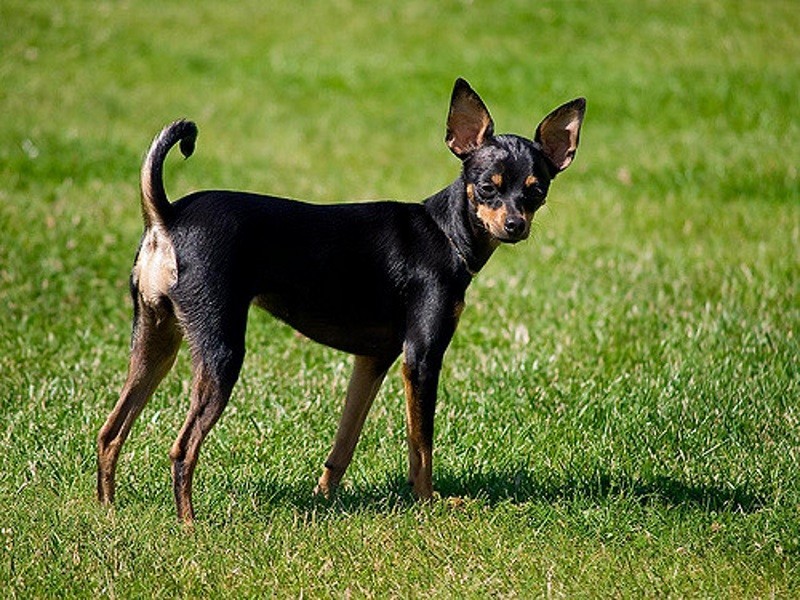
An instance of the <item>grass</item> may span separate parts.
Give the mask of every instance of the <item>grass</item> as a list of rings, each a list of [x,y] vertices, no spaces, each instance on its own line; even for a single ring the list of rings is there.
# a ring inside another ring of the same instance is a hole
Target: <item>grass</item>
[[[0,5],[0,426],[0,582],[4,597],[392,596],[792,597],[800,593],[800,373],[800,210],[797,166],[800,18],[793,2],[507,2],[501,11],[488,3],[313,2],[303,7],[255,3],[9,2]],[[197,529],[189,536],[174,522],[167,453],[185,412],[189,371],[186,353],[139,420],[121,458],[117,509],[108,511],[94,504],[94,438],[123,381],[130,314],[126,279],[141,229],[136,186],[141,153],[161,125],[181,115],[198,120],[201,132],[196,156],[168,162],[167,187],[173,198],[198,187],[237,187],[328,202],[383,197],[416,200],[449,184],[458,167],[441,142],[451,81],[466,76],[487,101],[500,131],[530,133],[547,110],[577,95],[588,96],[589,110],[577,162],[553,187],[548,205],[529,243],[500,250],[470,290],[466,312],[445,364],[438,411],[434,478],[443,500],[422,507],[412,502],[405,487],[402,385],[393,371],[375,405],[340,498],[331,506],[312,501],[310,490],[332,439],[350,359],[306,341],[261,313],[252,314],[245,368],[231,404],[205,446],[196,481]]]

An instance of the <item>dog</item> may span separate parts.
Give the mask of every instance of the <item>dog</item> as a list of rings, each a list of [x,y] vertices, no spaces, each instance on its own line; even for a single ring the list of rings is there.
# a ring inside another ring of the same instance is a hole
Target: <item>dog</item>
[[[254,303],[312,340],[356,356],[336,437],[314,493],[330,498],[350,463],[368,411],[388,370],[401,354],[406,404],[409,483],[417,499],[432,498],[432,456],[437,389],[443,357],[458,324],[468,286],[499,245],[516,243],[528,238],[535,212],[544,205],[551,181],[574,160],[587,103],[580,97],[553,110],[538,124],[533,140],[514,135],[494,135],[494,123],[483,101],[463,78],[454,84],[447,120],[446,145],[462,162],[461,174],[452,184],[418,204],[386,201],[323,205],[235,191],[197,191],[171,204],[163,186],[163,164],[169,151],[176,143],[187,158],[193,153],[198,130],[193,122],[181,119],[164,128],[151,145],[141,168],[141,205],[145,227],[129,281],[134,310],[128,375],[118,401],[99,431],[97,443],[97,495],[101,504],[114,501],[115,473],[120,450],[140,412],[171,367],[184,337],[191,350],[193,379],[189,412],[169,453],[177,516],[186,524],[193,522],[192,481],[201,445],[226,406],[244,360],[247,315]]]

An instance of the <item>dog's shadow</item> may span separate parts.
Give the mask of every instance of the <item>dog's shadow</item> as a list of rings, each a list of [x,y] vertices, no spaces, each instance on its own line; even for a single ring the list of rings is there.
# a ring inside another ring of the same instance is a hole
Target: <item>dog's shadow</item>
[[[538,502],[550,504],[579,501],[599,504],[619,498],[632,500],[642,504],[653,504],[667,506],[686,506],[710,512],[719,511],[731,511],[751,513],[763,508],[767,502],[768,494],[760,490],[686,482],[674,477],[662,475],[641,477],[601,470],[572,477],[553,477],[546,479],[526,468],[509,468],[511,469],[472,474],[461,477],[456,473],[442,473],[438,479],[438,488],[443,496],[472,497],[483,500],[489,504]]]
[[[609,472],[599,472],[579,478],[553,477],[546,481],[538,474],[522,467],[465,474],[446,470],[438,473],[434,481],[438,496],[446,506],[458,506],[471,502],[492,506],[507,503],[520,505],[528,503],[558,504],[568,502],[602,505],[620,498],[646,505],[690,508],[708,512],[730,512],[753,513],[766,506],[770,495],[766,491],[747,488],[688,483],[671,476],[656,476],[644,478]],[[309,486],[262,480],[254,483],[255,491],[263,508],[286,508],[319,518],[332,518],[357,512],[386,513],[415,506],[415,500],[404,478],[390,477],[374,484],[345,486],[331,501],[311,495]]]

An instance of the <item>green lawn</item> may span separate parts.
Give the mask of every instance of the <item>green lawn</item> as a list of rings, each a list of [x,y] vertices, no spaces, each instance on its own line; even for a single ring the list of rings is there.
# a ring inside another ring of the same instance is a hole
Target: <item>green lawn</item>
[[[308,2],[108,2],[4,0],[0,7],[0,499],[0,588],[4,597],[614,597],[797,597],[800,591],[800,120],[800,14],[794,1],[537,2]],[[201,127],[197,151],[188,162],[171,157],[166,169],[170,197],[209,187],[249,189],[325,202],[379,198],[419,200],[453,181],[459,165],[444,146],[444,118],[455,77],[465,76],[487,102],[499,131],[529,134],[548,110],[580,94],[589,99],[578,160],[555,184],[530,241],[500,250],[476,280],[442,374],[433,481],[443,499],[426,506],[413,503],[405,484],[404,400],[396,367],[374,406],[342,492],[333,505],[315,502],[310,495],[334,433],[351,359],[307,341],[258,311],[251,314],[246,364],[231,404],[205,445],[194,487],[198,524],[190,535],[175,522],[167,453],[188,405],[189,364],[186,352],[138,421],[120,459],[117,507],[110,512],[94,503],[94,438],[124,381],[130,320],[127,278],[141,230],[137,175],[144,150],[162,125],[178,117],[192,117]]]

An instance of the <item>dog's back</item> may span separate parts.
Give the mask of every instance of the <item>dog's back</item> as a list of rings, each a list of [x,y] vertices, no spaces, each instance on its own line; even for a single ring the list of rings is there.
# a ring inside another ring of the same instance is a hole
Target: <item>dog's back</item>
[[[402,343],[408,292],[429,282],[414,282],[435,276],[453,260],[447,252],[448,243],[422,205],[387,201],[329,205],[317,205],[279,198],[234,192],[212,191],[194,193],[175,202],[165,231],[180,267],[168,295],[184,313],[197,302],[211,302],[218,286],[225,288],[228,299],[248,306],[252,301],[315,341],[354,354],[399,353]]]

